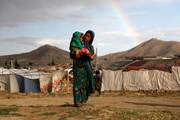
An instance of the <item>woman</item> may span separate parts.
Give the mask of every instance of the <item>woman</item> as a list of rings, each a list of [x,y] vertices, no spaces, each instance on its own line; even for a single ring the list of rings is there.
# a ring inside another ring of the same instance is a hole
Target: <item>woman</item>
[[[81,106],[82,104],[87,102],[88,98],[92,92],[93,93],[94,93],[95,87],[94,83],[93,72],[91,62],[95,55],[93,45],[92,47],[93,40],[95,36],[94,32],[90,30],[88,30],[83,37],[83,48],[81,49],[71,47],[70,50],[72,51],[70,52],[75,54],[73,60],[73,71],[74,79],[73,86],[74,104],[77,107]]]

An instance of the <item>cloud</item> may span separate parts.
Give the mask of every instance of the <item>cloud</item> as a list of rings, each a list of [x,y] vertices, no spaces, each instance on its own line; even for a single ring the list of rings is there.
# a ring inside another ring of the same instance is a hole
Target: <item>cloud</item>
[[[152,3],[166,3],[179,2],[179,0],[122,0],[118,2],[127,3],[134,3],[132,4],[136,3],[138,4],[147,3],[145,4]]]
[[[180,41],[179,37],[180,35],[180,28],[165,28],[167,29],[159,28],[155,28],[157,29],[146,30],[142,31],[142,35],[141,37],[144,41],[148,40],[152,38],[156,38],[164,40],[168,40],[168,41],[172,40],[176,41]]]
[[[111,32],[108,31],[104,32],[99,32],[101,31],[97,32],[97,35],[95,39],[93,45],[94,43],[94,46],[98,48],[98,55],[104,55],[110,53],[124,51],[129,49],[135,46],[136,42],[134,38],[138,34],[134,34],[126,32],[113,31]]]
[[[149,15],[148,12],[142,11],[132,11],[134,12],[130,12],[126,15],[131,16],[139,16],[137,17],[142,16],[143,16],[147,15],[145,16]]]
[[[51,20],[67,20],[67,19],[85,22],[92,19],[90,14],[89,13],[94,10],[94,14],[104,11],[110,8],[112,8],[112,4],[110,4],[114,1],[116,1],[123,5],[130,5],[134,6],[134,4],[149,3],[163,3],[176,2],[179,0],[126,0],[118,0],[120,1],[114,0],[105,0],[107,1],[101,0],[0,0],[0,27],[16,27],[27,23],[38,22],[46,21]],[[129,15],[143,15],[146,13],[140,11],[140,12],[129,13],[131,14]]]
[[[39,46],[40,46],[48,44],[51,45],[56,46],[62,49],[68,50],[69,42],[68,41],[64,39],[50,38],[41,38],[34,43],[37,44]]]
[[[81,0],[11,0],[1,0],[0,3],[0,27],[15,27],[21,25],[25,23],[37,22],[38,21],[57,20],[61,20],[66,18],[67,17],[83,19],[85,18],[82,14],[83,11],[95,8],[98,6],[102,6],[104,5],[102,1],[103,0],[96,0],[98,1],[92,0],[91,1],[89,0],[85,1]]]
[[[96,44],[100,43],[100,45],[103,45],[115,42],[120,41],[124,43],[128,41],[134,41],[135,38],[141,37],[139,33],[133,32],[134,33],[126,32],[113,31],[111,32],[99,32],[97,38],[98,42],[97,40],[98,43]]]
[[[40,21],[45,21],[51,19],[62,19],[64,16],[69,14],[70,13],[75,11],[75,12],[81,9],[81,6],[74,6],[74,7],[67,4],[63,4],[63,5],[59,2],[58,1],[54,1],[54,4],[52,1],[42,0],[34,1],[36,0],[27,0],[29,1],[23,0],[14,0],[10,2],[9,0],[2,0],[0,3],[0,18],[1,16],[0,22],[0,26],[8,26],[10,27],[17,26],[20,24],[29,22]]]
[[[10,46],[14,45],[26,47],[28,46],[29,48],[29,46],[34,47],[36,46],[37,47],[47,44],[51,45],[56,46],[63,49],[68,50],[68,46],[69,42],[67,42],[67,40],[60,38],[44,38],[28,37],[17,37],[13,38],[1,38],[0,40],[1,44],[0,46],[3,46],[5,44]],[[16,49],[15,47],[14,49]]]
[[[180,28],[163,29],[159,28],[160,29],[147,30],[141,31],[138,33],[118,32],[120,31],[106,32],[99,32],[96,38],[98,40],[94,42],[100,47],[107,46],[110,44],[112,44],[117,45],[114,43],[121,43],[121,45],[123,44],[134,43],[134,46],[140,43],[148,40],[152,38],[156,38],[164,40],[168,40],[168,41],[172,40],[176,41],[180,41],[179,37],[180,35]]]
[[[174,36],[175,36],[179,38],[180,34],[180,28],[176,28],[176,29],[162,30],[165,32],[162,34],[169,36],[167,35]]]
[[[0,40],[1,44],[15,44],[24,45],[28,46],[35,45],[36,41],[40,38],[28,37],[16,37],[14,38],[1,38]]]
[[[131,45],[135,43],[136,42],[132,39],[132,35],[137,36],[134,34],[130,34],[125,32],[121,32],[115,31],[113,32],[97,32],[97,35],[95,39],[93,44],[100,49],[100,54],[104,54],[108,52],[111,48],[111,51],[116,51],[120,50],[118,51],[123,51],[123,49],[127,49],[133,46]]]
[[[139,35],[139,33],[135,32],[121,32],[117,31],[114,31],[110,32],[103,32],[106,34],[112,36],[117,36],[130,37],[138,37]]]

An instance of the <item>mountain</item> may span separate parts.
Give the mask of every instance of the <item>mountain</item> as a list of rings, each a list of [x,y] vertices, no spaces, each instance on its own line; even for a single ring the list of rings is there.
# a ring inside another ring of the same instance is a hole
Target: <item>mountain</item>
[[[32,51],[27,53],[17,54],[12,55],[0,56],[0,62],[1,66],[7,62],[8,61],[13,60],[13,61],[17,60],[18,64],[23,65],[28,65],[30,64],[36,66],[36,65],[41,66],[46,65],[50,63],[50,61],[56,63],[54,64],[59,64],[70,63],[71,61],[69,57],[69,52],[65,51],[54,46],[49,45],[46,45],[42,46]]]
[[[169,56],[172,56],[176,54],[179,54],[180,52],[180,42],[172,41],[164,41],[153,38],[148,41],[143,43],[142,43],[134,48],[129,50],[128,50],[126,54],[129,56],[167,56],[165,57]]]
[[[131,49],[126,51],[114,53],[99,57],[98,60],[98,64],[105,65],[110,65],[113,63],[121,61],[126,60],[127,57],[140,57],[159,56],[164,56],[164,57],[176,55],[180,55],[180,42],[172,41],[165,41],[153,38],[143,43],[142,43]],[[56,64],[63,64],[70,63],[72,62],[70,58],[69,57],[69,52],[65,51],[54,46],[48,45],[44,45],[32,51],[27,53],[17,54],[12,55],[0,56],[0,65],[2,66],[8,61],[13,60],[17,60],[17,62],[21,65],[25,65],[25,66],[30,64],[36,66],[43,66],[49,64],[50,61],[52,61]],[[125,62],[121,63],[124,64],[124,63]]]
[[[150,57],[154,56],[155,57],[157,56],[168,57],[180,54],[180,42],[172,41],[165,41],[154,38],[153,38],[149,40],[140,44],[133,48],[129,50],[121,52],[109,54],[101,57],[99,58],[99,62],[100,64],[104,64],[108,65],[114,62],[118,62],[118,61],[126,59],[128,57]]]

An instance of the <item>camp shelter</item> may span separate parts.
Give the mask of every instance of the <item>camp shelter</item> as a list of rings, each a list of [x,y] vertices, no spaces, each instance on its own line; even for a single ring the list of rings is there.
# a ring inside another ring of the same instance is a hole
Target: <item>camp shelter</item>
[[[10,91],[8,91],[12,93],[17,92],[22,92],[20,86],[19,81],[18,83],[19,79],[18,81],[17,76],[16,74],[12,74],[8,75],[10,76]]]
[[[126,90],[134,91],[145,90],[162,90],[175,91],[179,91],[180,89],[180,67],[172,67],[172,73],[158,70],[137,70],[139,71],[133,70],[128,71],[116,70],[117,71],[109,70],[103,70],[102,79],[102,91],[107,90],[115,91]]]
[[[52,75],[51,74],[47,74],[45,75],[41,75],[39,79],[40,81],[40,86],[41,92],[45,93],[49,93],[52,92]]]
[[[52,78],[52,92],[54,93],[58,93],[64,91],[68,86],[67,87],[68,82],[67,84],[66,74],[67,76],[66,71],[62,70],[58,70],[57,72],[53,73]]]
[[[38,93],[40,92],[40,84],[39,79],[31,79],[24,77],[24,92],[27,93],[31,92]]]
[[[10,76],[7,74],[0,74],[0,91],[10,91]]]

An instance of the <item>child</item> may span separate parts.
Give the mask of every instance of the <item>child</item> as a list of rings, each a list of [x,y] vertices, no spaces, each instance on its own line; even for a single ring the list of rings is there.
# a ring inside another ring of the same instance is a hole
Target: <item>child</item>
[[[82,49],[83,45],[83,33],[79,32],[74,32],[71,40],[70,47],[69,49],[72,50],[70,49],[75,48]]]
[[[71,40],[69,50],[70,48],[70,58],[75,59],[75,58],[79,58],[80,57],[78,53],[79,53],[80,49],[84,48],[83,47],[83,41],[82,43],[83,37],[83,33],[79,32],[74,32],[72,37]]]

